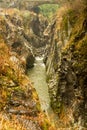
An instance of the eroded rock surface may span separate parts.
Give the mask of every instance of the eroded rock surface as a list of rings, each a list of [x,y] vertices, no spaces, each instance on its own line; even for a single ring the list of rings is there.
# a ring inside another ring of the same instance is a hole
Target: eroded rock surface
[[[46,19],[43,16],[35,14],[35,13],[27,11],[20,11],[16,9],[1,9],[0,12],[0,18],[1,16],[0,23],[1,27],[0,32],[2,35],[4,39],[13,52],[16,52],[25,65],[25,68],[29,69],[27,68],[33,67],[34,61],[35,60],[34,55],[38,54],[38,50],[39,46],[40,48],[46,45],[46,42],[45,42],[43,33],[48,23]],[[14,55],[13,53],[12,56]]]
[[[46,53],[47,53],[44,61],[46,64],[47,77],[47,81],[49,86],[49,90],[51,101],[51,105],[54,111],[58,114],[59,118],[59,128],[68,128],[70,127],[80,129],[80,128],[85,129],[87,128],[87,106],[86,100],[87,98],[87,87],[86,83],[87,77],[87,59],[86,55],[87,47],[87,15],[86,17],[87,8],[84,7],[83,11],[77,17],[75,11],[76,10],[69,10],[65,8],[63,13],[63,8],[56,16],[51,26],[49,27],[47,33],[48,31],[49,40]],[[63,15],[60,14],[62,13]]]
[[[40,103],[36,91],[31,84],[28,77],[25,74],[25,70],[28,68],[32,67],[34,62],[34,55],[32,51],[32,47],[28,40],[27,40],[25,36],[27,35],[31,36],[30,35],[29,31],[27,34],[27,30],[29,30],[29,26],[24,26],[23,16],[19,10],[15,9],[2,9],[0,13],[0,128],[1,130],[5,129],[9,129],[17,130],[15,129],[22,130],[41,130],[50,129],[50,125],[49,120],[48,120],[46,115],[41,111]]]

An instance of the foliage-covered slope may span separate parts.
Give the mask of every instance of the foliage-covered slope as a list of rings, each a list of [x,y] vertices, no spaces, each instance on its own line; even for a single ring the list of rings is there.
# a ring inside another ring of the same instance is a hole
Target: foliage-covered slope
[[[52,15],[56,12],[57,9],[58,11],[59,5],[55,4],[45,4],[40,6],[39,5],[39,10],[41,14],[42,14],[49,19],[51,19]]]

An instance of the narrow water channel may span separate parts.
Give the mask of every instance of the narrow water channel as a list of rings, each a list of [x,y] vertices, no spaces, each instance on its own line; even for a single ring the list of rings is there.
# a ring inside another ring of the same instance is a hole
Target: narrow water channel
[[[40,102],[42,110],[45,111],[52,123],[53,121],[54,125],[57,120],[58,120],[57,117],[53,112],[50,106],[50,99],[49,95],[48,88],[46,80],[46,75],[45,66],[43,62],[43,57],[36,57],[34,67],[28,71],[28,74],[30,79],[33,84],[33,85],[35,88],[39,97]]]
[[[28,74],[30,79],[33,84],[33,85],[35,88],[39,97],[39,98],[41,105],[42,110],[47,110],[50,106],[49,107],[50,101],[48,90],[48,87],[46,81],[46,77],[45,66],[43,62],[43,57],[36,57],[35,63],[33,68],[28,71]]]

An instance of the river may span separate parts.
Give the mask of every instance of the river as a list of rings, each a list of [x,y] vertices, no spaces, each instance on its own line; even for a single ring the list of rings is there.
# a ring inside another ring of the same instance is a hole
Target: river
[[[40,102],[42,110],[45,111],[48,117],[51,121],[52,122],[55,124],[56,124],[57,119],[58,121],[57,117],[53,112],[51,107],[50,106],[50,99],[48,90],[48,86],[46,80],[46,75],[45,66],[43,62],[43,57],[37,57],[36,56],[35,61],[34,67],[29,70],[28,73],[30,79],[33,84],[33,85],[36,90],[39,97]]]

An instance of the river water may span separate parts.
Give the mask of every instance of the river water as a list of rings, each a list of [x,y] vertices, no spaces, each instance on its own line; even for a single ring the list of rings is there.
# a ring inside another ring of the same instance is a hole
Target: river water
[[[29,78],[31,81],[33,85],[36,90],[39,97],[40,102],[42,110],[45,111],[48,117],[51,121],[52,122],[55,124],[57,120],[57,117],[53,112],[50,106],[50,99],[49,95],[48,88],[46,80],[46,75],[45,66],[43,62],[43,57],[36,57],[34,67],[29,70],[28,72]]]
[[[39,98],[41,105],[42,110],[47,110],[49,108],[50,100],[48,91],[48,87],[46,81],[46,77],[45,66],[43,62],[43,57],[36,57],[36,58],[35,62],[34,67],[29,70],[28,73],[30,79],[33,84],[33,85],[35,88],[39,97]]]

